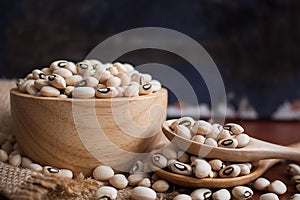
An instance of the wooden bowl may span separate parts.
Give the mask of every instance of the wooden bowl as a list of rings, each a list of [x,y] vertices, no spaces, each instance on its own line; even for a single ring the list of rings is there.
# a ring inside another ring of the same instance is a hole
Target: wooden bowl
[[[42,97],[21,93],[16,89],[12,89],[10,93],[11,99],[11,111],[13,122],[12,130],[23,153],[35,162],[44,165],[51,165],[60,168],[66,168],[71,170],[76,173],[82,172],[86,175],[90,175],[93,169],[100,164],[104,164],[112,166],[117,170],[122,171],[128,169],[134,160],[141,159],[142,153],[148,152],[157,146],[163,136],[161,129],[162,124],[166,119],[167,97],[167,89],[162,89],[155,93],[148,95],[130,98],[126,97],[107,99],[83,99]]]

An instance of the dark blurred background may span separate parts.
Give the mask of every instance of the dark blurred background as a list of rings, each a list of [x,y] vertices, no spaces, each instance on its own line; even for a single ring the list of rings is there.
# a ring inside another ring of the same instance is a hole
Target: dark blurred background
[[[249,1],[237,0],[205,0],[175,1],[105,0],[73,1],[49,0],[23,0],[7,1],[0,1],[1,12],[0,25],[0,78],[18,78],[23,77],[35,68],[39,68],[49,65],[53,60],[66,59],[76,62],[82,59],[98,44],[110,36],[132,28],[151,26],[169,28],[179,31],[198,41],[208,52],[216,63],[222,75],[229,98],[229,106],[234,112],[238,113],[242,107],[250,107],[256,114],[251,117],[276,118],[275,111],[278,118],[300,119],[300,53],[300,1],[286,0],[253,0]],[[184,69],[186,73],[193,73],[187,62],[170,53],[158,50],[139,50],[122,56],[119,60],[129,62],[135,65],[152,62],[163,63],[180,70]],[[195,81],[195,91],[199,94],[199,103],[209,103],[209,97],[206,93],[206,86]],[[170,96],[170,105],[176,105],[176,98]]]

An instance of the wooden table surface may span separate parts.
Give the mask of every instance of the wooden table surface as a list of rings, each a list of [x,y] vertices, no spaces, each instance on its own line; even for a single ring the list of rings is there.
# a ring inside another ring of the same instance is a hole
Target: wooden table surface
[[[298,142],[300,142],[300,121],[286,122],[282,121],[282,122],[269,121],[266,120],[262,121],[236,121],[244,127],[246,132],[253,137],[277,144],[286,145]],[[273,166],[270,170],[265,173],[264,177],[271,181],[276,179],[281,180],[288,186],[288,190],[286,194],[280,196],[280,200],[289,200],[291,196],[297,192],[294,184],[290,181],[290,177],[287,172],[287,165],[292,161],[286,161]],[[264,194],[261,192],[255,191],[255,196],[254,194],[253,200],[258,199],[260,194]],[[292,162],[296,163],[300,164],[299,162]]]

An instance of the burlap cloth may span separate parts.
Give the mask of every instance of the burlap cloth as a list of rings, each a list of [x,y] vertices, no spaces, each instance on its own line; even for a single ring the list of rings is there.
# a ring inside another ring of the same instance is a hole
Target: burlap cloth
[[[90,178],[85,178],[79,175],[74,179],[70,180],[52,176],[46,176],[40,173],[18,167],[13,167],[5,163],[0,162],[0,199],[2,199],[1,195],[9,199],[49,199],[53,200],[58,199],[72,199],[76,200],[87,199],[95,199],[95,192],[98,187],[108,183],[103,183]],[[10,112],[9,90],[15,86],[15,80],[0,80],[0,138],[10,134],[10,127],[11,123]],[[170,190],[167,194],[159,193],[157,199],[173,199],[177,193],[175,187],[171,186]],[[117,199],[130,199],[130,192],[131,188],[127,188],[123,190],[119,190]]]

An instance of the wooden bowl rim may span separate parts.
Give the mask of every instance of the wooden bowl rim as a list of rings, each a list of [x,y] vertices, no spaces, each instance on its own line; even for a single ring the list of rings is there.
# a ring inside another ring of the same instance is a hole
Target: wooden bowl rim
[[[10,91],[10,94],[13,95],[18,96],[29,99],[38,100],[42,100],[55,101],[64,102],[83,101],[87,101],[106,102],[117,102],[124,101],[139,100],[155,98],[159,96],[161,96],[167,93],[167,90],[164,88],[162,88],[156,92],[152,93],[153,94],[144,95],[133,97],[124,97],[104,98],[95,98],[97,97],[87,99],[73,98],[63,98],[53,97],[35,96],[30,94],[24,93],[20,91],[16,88],[12,88]]]

